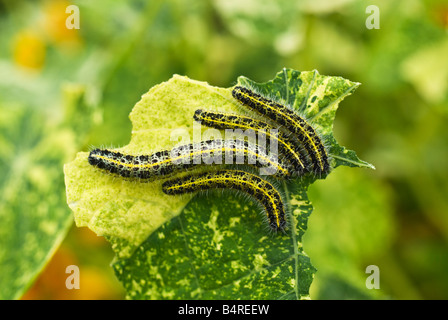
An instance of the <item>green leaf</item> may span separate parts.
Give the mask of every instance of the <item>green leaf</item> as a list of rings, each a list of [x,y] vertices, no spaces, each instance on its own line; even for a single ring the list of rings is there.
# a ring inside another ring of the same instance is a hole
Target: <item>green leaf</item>
[[[340,165],[344,165],[354,167],[366,167],[374,169],[373,165],[361,160],[356,156],[355,152],[338,145],[332,133],[334,120],[339,103],[347,96],[351,94],[360,84],[352,82],[341,77],[322,76],[316,70],[311,72],[300,72],[285,68],[282,72],[278,73],[275,79],[266,83],[258,84],[244,77],[239,77],[239,83],[249,85],[258,91],[268,96],[274,96],[283,101],[311,121],[314,127],[318,129],[321,135],[328,145],[329,152],[334,161],[332,165],[334,168]]]
[[[165,195],[161,190],[161,181],[138,183],[134,181],[126,181],[103,173],[89,165],[87,161],[88,152],[78,153],[76,160],[64,166],[67,191],[67,203],[74,212],[77,226],[87,226],[96,233],[109,239],[118,257],[129,257],[136,248],[152,233],[165,223],[179,214],[192,196],[176,197]],[[233,104],[231,93],[226,89],[211,87],[207,84],[176,75],[169,81],[154,87],[136,104],[130,115],[133,128],[131,141],[128,145],[118,150],[128,154],[146,154],[175,146],[178,142],[178,137],[172,134],[177,132],[199,141],[201,137],[193,137],[193,115],[195,110],[201,108],[205,105],[218,106],[224,111],[236,111],[237,107]]]
[[[92,122],[94,109],[85,103],[85,86],[73,84],[65,84],[62,91],[63,97],[62,110],[44,106],[40,109],[33,107],[25,107],[19,102],[11,105],[6,103],[0,105],[0,173],[2,177],[0,185],[2,190],[0,198],[0,278],[0,299],[18,299],[25,293],[56,251],[73,223],[73,217],[66,206],[64,180],[62,169],[64,163],[73,158],[79,148],[83,144]]]
[[[307,299],[315,270],[302,247],[302,240],[312,208],[307,196],[307,187],[316,179],[312,177],[281,182],[279,187],[288,203],[291,225],[286,234],[269,234],[254,203],[229,191],[216,191],[194,196],[169,196],[162,193],[160,180],[146,183],[125,180],[104,173],[88,164],[87,153],[83,152],[72,162],[65,166],[68,205],[74,210],[77,226],[86,226],[109,240],[117,255],[113,267],[126,289],[129,298],[138,299]],[[193,115],[196,108],[239,113],[242,107],[232,98],[231,89],[216,88],[207,84],[176,75],[172,79],[153,88],[137,103],[130,115],[133,128],[131,142],[118,151],[131,154],[144,154],[174,146],[179,141],[170,137],[174,130],[182,130],[196,142],[202,138],[193,136]],[[284,69],[271,81],[259,84],[243,77],[238,78],[238,84],[248,84],[265,94],[278,97],[310,119],[326,140],[331,154],[333,168],[342,165],[371,167],[353,153],[338,145],[332,134],[332,125],[339,102],[359,85],[339,77],[322,76],[316,71],[306,72]]]
[[[309,287],[313,278],[314,269],[301,246],[301,238],[306,228],[306,222],[312,208],[300,183],[291,186],[293,192],[288,196],[291,204],[291,211],[295,219],[295,234],[275,235],[269,234],[261,218],[258,207],[250,201],[229,192],[211,192],[208,197],[198,196],[185,207],[183,213],[170,221],[153,233],[131,257],[114,263],[117,276],[124,285],[129,297],[135,299],[236,299],[288,299],[307,298]]]
[[[64,182],[61,170],[63,163],[73,156],[76,151],[75,136],[71,130],[54,127],[47,121],[45,116],[32,109],[19,107],[6,107],[2,106],[0,111],[2,115],[0,119],[0,174],[2,178],[0,184],[1,192],[0,199],[0,299],[17,299],[22,295],[45,265],[64,238],[73,220],[64,200]]]

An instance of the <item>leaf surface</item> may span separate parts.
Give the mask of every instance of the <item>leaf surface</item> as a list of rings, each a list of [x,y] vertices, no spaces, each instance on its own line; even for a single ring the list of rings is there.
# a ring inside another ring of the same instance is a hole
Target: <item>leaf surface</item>
[[[0,299],[19,299],[52,256],[64,238],[69,228],[73,224],[73,219],[65,204],[64,198],[64,182],[61,170],[63,164],[76,153],[75,137],[72,130],[51,126],[42,114],[30,108],[2,106],[0,112],[2,116],[0,122],[0,174],[2,178],[0,182],[1,193],[0,198]]]
[[[309,289],[315,270],[302,247],[302,240],[312,208],[307,196],[307,188],[316,178],[311,176],[277,183],[288,205],[290,227],[285,234],[269,234],[256,204],[248,198],[230,191],[211,191],[204,195],[167,196],[161,192],[162,179],[146,183],[126,180],[107,174],[89,165],[87,161],[88,153],[83,152],[72,162],[65,166],[68,205],[74,210],[77,226],[86,226],[109,239],[117,255],[113,265],[118,277],[125,287],[130,299],[303,299],[309,297]],[[205,127],[199,136],[192,119],[195,110],[199,109],[248,114],[232,97],[230,88],[218,88],[177,75],[168,81],[152,88],[136,105],[130,115],[133,128],[131,142],[118,151],[128,154],[147,154],[172,147],[183,137],[183,143],[204,140]],[[317,71],[301,72],[285,68],[267,83],[256,83],[244,77],[238,78],[238,84],[249,85],[264,94],[285,102],[309,120],[325,140],[332,159],[332,167],[343,165],[362,167],[373,167],[357,157],[355,153],[338,145],[332,133],[333,121],[340,101],[353,92],[359,84],[339,77],[322,76]]]

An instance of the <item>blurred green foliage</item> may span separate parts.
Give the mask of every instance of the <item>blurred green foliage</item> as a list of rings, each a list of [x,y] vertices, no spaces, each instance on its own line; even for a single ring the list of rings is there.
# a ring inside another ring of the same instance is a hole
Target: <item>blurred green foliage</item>
[[[318,70],[321,74],[339,76],[362,83],[356,93],[340,105],[335,121],[335,136],[339,143],[357,152],[360,157],[376,166],[376,171],[338,169],[325,181],[311,187],[310,194],[314,207],[304,239],[304,248],[317,270],[311,298],[397,298],[448,299],[448,212],[447,131],[445,126],[448,108],[448,4],[443,0],[379,0],[374,3],[353,0],[255,1],[216,0],[202,1],[114,1],[110,0],[48,1],[2,0],[0,5],[0,101],[2,124],[0,135],[1,172],[7,172],[18,155],[12,146],[26,144],[25,150],[49,150],[56,159],[50,164],[39,167],[39,154],[28,160],[32,167],[40,168],[30,177],[47,176],[46,182],[63,181],[62,165],[75,151],[88,150],[89,146],[120,146],[129,143],[131,126],[128,116],[133,106],[149,88],[178,74],[224,87],[233,85],[240,74],[263,83],[284,67],[300,70]],[[59,211],[57,221],[62,221],[71,214],[65,203],[62,184],[52,184],[51,197],[39,195],[40,187],[26,182],[26,176],[17,176],[15,196],[31,200],[15,207],[2,196],[0,224],[5,224],[7,213],[20,217],[25,213],[49,222]],[[365,267],[370,264],[379,265],[381,273],[381,290],[365,290]],[[65,9],[70,3],[79,6],[81,15],[80,30],[70,30],[65,27]],[[366,6],[373,3],[380,9],[380,29],[365,28]],[[13,232],[23,236],[19,228],[0,231],[2,252],[0,270],[4,271],[12,260],[2,259],[11,252],[3,248]],[[6,175],[1,174],[1,190],[13,190]],[[42,205],[24,206],[36,197],[40,197]],[[9,120],[19,114],[25,126]],[[33,279],[39,270],[33,270],[22,278]],[[56,246],[58,237],[54,233],[52,249]],[[24,133],[32,135],[35,140],[26,140]],[[41,259],[41,265],[48,261],[50,254]],[[63,143],[50,143],[58,136]],[[59,228],[61,233],[67,232],[67,226]],[[21,131],[10,136],[11,129]],[[72,240],[69,235],[63,246]]]

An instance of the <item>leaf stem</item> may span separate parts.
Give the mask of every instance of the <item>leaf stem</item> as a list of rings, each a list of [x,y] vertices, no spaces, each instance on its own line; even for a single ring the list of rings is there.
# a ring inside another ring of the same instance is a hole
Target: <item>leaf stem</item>
[[[291,233],[291,238],[294,251],[294,256],[293,254],[294,259],[295,269],[295,285],[294,289],[296,296],[297,300],[299,300],[300,299],[298,287],[299,287],[299,271],[298,273],[299,267],[299,252],[297,244],[297,231],[294,223],[291,222],[295,220],[294,219],[293,214],[289,211],[288,210],[289,221],[291,221],[290,225]],[[290,198],[287,185],[286,186],[286,181],[282,181],[283,185],[286,203],[290,203]]]

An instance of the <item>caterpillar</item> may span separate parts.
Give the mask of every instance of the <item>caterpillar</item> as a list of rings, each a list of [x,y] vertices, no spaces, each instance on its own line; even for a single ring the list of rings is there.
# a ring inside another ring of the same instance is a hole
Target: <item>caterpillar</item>
[[[128,155],[105,149],[95,149],[91,151],[88,157],[88,161],[91,165],[126,178],[133,178],[148,179],[160,176],[165,176],[181,170],[195,167],[202,164],[244,164],[253,165],[259,167],[269,167],[269,174],[274,174],[279,177],[286,177],[290,175],[291,171],[288,165],[279,160],[277,156],[267,155],[266,150],[259,146],[255,145],[243,140],[208,140],[176,147],[170,150],[161,151],[148,155]]]
[[[200,109],[195,111],[194,120],[199,121],[207,126],[219,129],[230,129],[253,130],[259,134],[263,134],[272,139],[276,140],[279,148],[279,153],[284,155],[286,159],[290,162],[293,167],[294,171],[298,176],[309,171],[308,161],[303,154],[301,149],[296,142],[295,144],[283,131],[275,130],[278,133],[273,135],[271,133],[274,127],[263,121],[244,116],[217,112],[204,111]]]
[[[261,204],[265,211],[269,226],[274,231],[285,230],[287,224],[286,219],[285,207],[280,193],[271,183],[253,174],[239,170],[222,170],[220,171],[191,175],[181,178],[165,181],[162,185],[163,192],[169,195],[183,194],[212,189],[229,189],[238,190],[256,199]]]
[[[311,159],[313,166],[313,172],[317,175],[327,174],[330,170],[329,157],[326,149],[321,139],[311,125],[306,120],[284,105],[268,99],[242,86],[236,86],[232,91],[233,97],[243,104],[283,126],[296,135],[298,139],[303,145]]]

